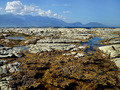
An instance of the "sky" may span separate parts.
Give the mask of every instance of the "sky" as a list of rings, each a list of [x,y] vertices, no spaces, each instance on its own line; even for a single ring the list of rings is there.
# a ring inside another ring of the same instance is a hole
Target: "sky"
[[[90,22],[98,22],[106,25],[113,26],[120,26],[120,0],[0,0],[0,14],[5,14],[9,13],[23,15],[28,15],[39,16],[37,15],[51,17],[63,20],[66,22],[71,23],[76,22],[80,22],[84,24],[86,24]]]

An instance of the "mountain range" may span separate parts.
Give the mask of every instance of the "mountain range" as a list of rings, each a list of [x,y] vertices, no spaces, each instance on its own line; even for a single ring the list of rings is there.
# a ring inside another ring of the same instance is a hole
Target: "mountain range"
[[[5,15],[0,15],[0,27],[107,27],[107,26],[100,23],[95,22],[91,22],[87,24],[83,24],[79,22],[72,23],[68,23],[62,20],[54,18],[41,16],[37,16],[25,15],[19,15],[7,14],[3,14]]]

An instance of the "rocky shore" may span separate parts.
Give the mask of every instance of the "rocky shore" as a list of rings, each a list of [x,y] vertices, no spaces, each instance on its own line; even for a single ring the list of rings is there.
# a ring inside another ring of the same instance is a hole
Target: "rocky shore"
[[[1,90],[57,90],[88,90],[86,89],[95,90],[103,90],[107,89],[114,90],[119,90],[120,88],[120,32],[120,28],[93,28],[89,30],[85,28],[0,28],[0,86]],[[93,45],[86,42],[92,41],[96,37],[102,38],[100,41],[95,39]],[[87,43],[84,46],[83,43]],[[101,45],[96,45],[96,43]]]

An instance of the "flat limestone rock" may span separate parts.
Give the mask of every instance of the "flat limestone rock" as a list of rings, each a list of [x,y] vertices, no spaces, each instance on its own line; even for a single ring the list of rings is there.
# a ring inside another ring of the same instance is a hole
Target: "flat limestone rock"
[[[36,42],[39,43],[81,43],[81,40],[77,40],[67,39],[52,39],[46,38],[48,39],[42,39]]]
[[[34,45],[29,45],[29,50],[31,53],[35,53],[47,51],[60,50],[62,50],[65,51],[63,50],[67,51],[72,49],[75,48],[75,45],[70,44],[58,43],[38,43]]]

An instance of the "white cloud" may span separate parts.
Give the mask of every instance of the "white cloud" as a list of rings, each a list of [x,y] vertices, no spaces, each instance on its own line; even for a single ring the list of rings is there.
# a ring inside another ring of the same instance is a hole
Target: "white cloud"
[[[41,9],[39,9],[37,10],[39,15],[42,16],[51,16],[52,15],[51,10],[45,11]]]
[[[71,13],[71,11],[63,11],[63,13],[68,14],[66,13]]]
[[[6,9],[5,7],[6,12],[13,13],[17,13],[18,14],[24,9],[24,5],[19,1],[14,1],[12,2],[7,2]]]
[[[54,13],[53,16],[56,17],[57,15],[57,13]]]
[[[22,12],[17,13],[23,15],[28,14],[32,14],[37,12],[36,7],[37,9],[37,6],[31,5],[30,6],[24,5],[24,8],[20,11]]]
[[[2,9],[0,6],[0,11],[1,13]]]
[[[63,19],[64,17],[60,15],[59,15],[56,13],[53,14],[51,10],[46,11],[41,9],[37,6],[33,5],[29,5],[28,7],[28,5],[24,5],[19,1],[13,1],[11,2],[7,2],[5,10],[6,10],[6,12],[15,14],[24,15],[38,15],[43,16],[54,17],[59,19]]]

